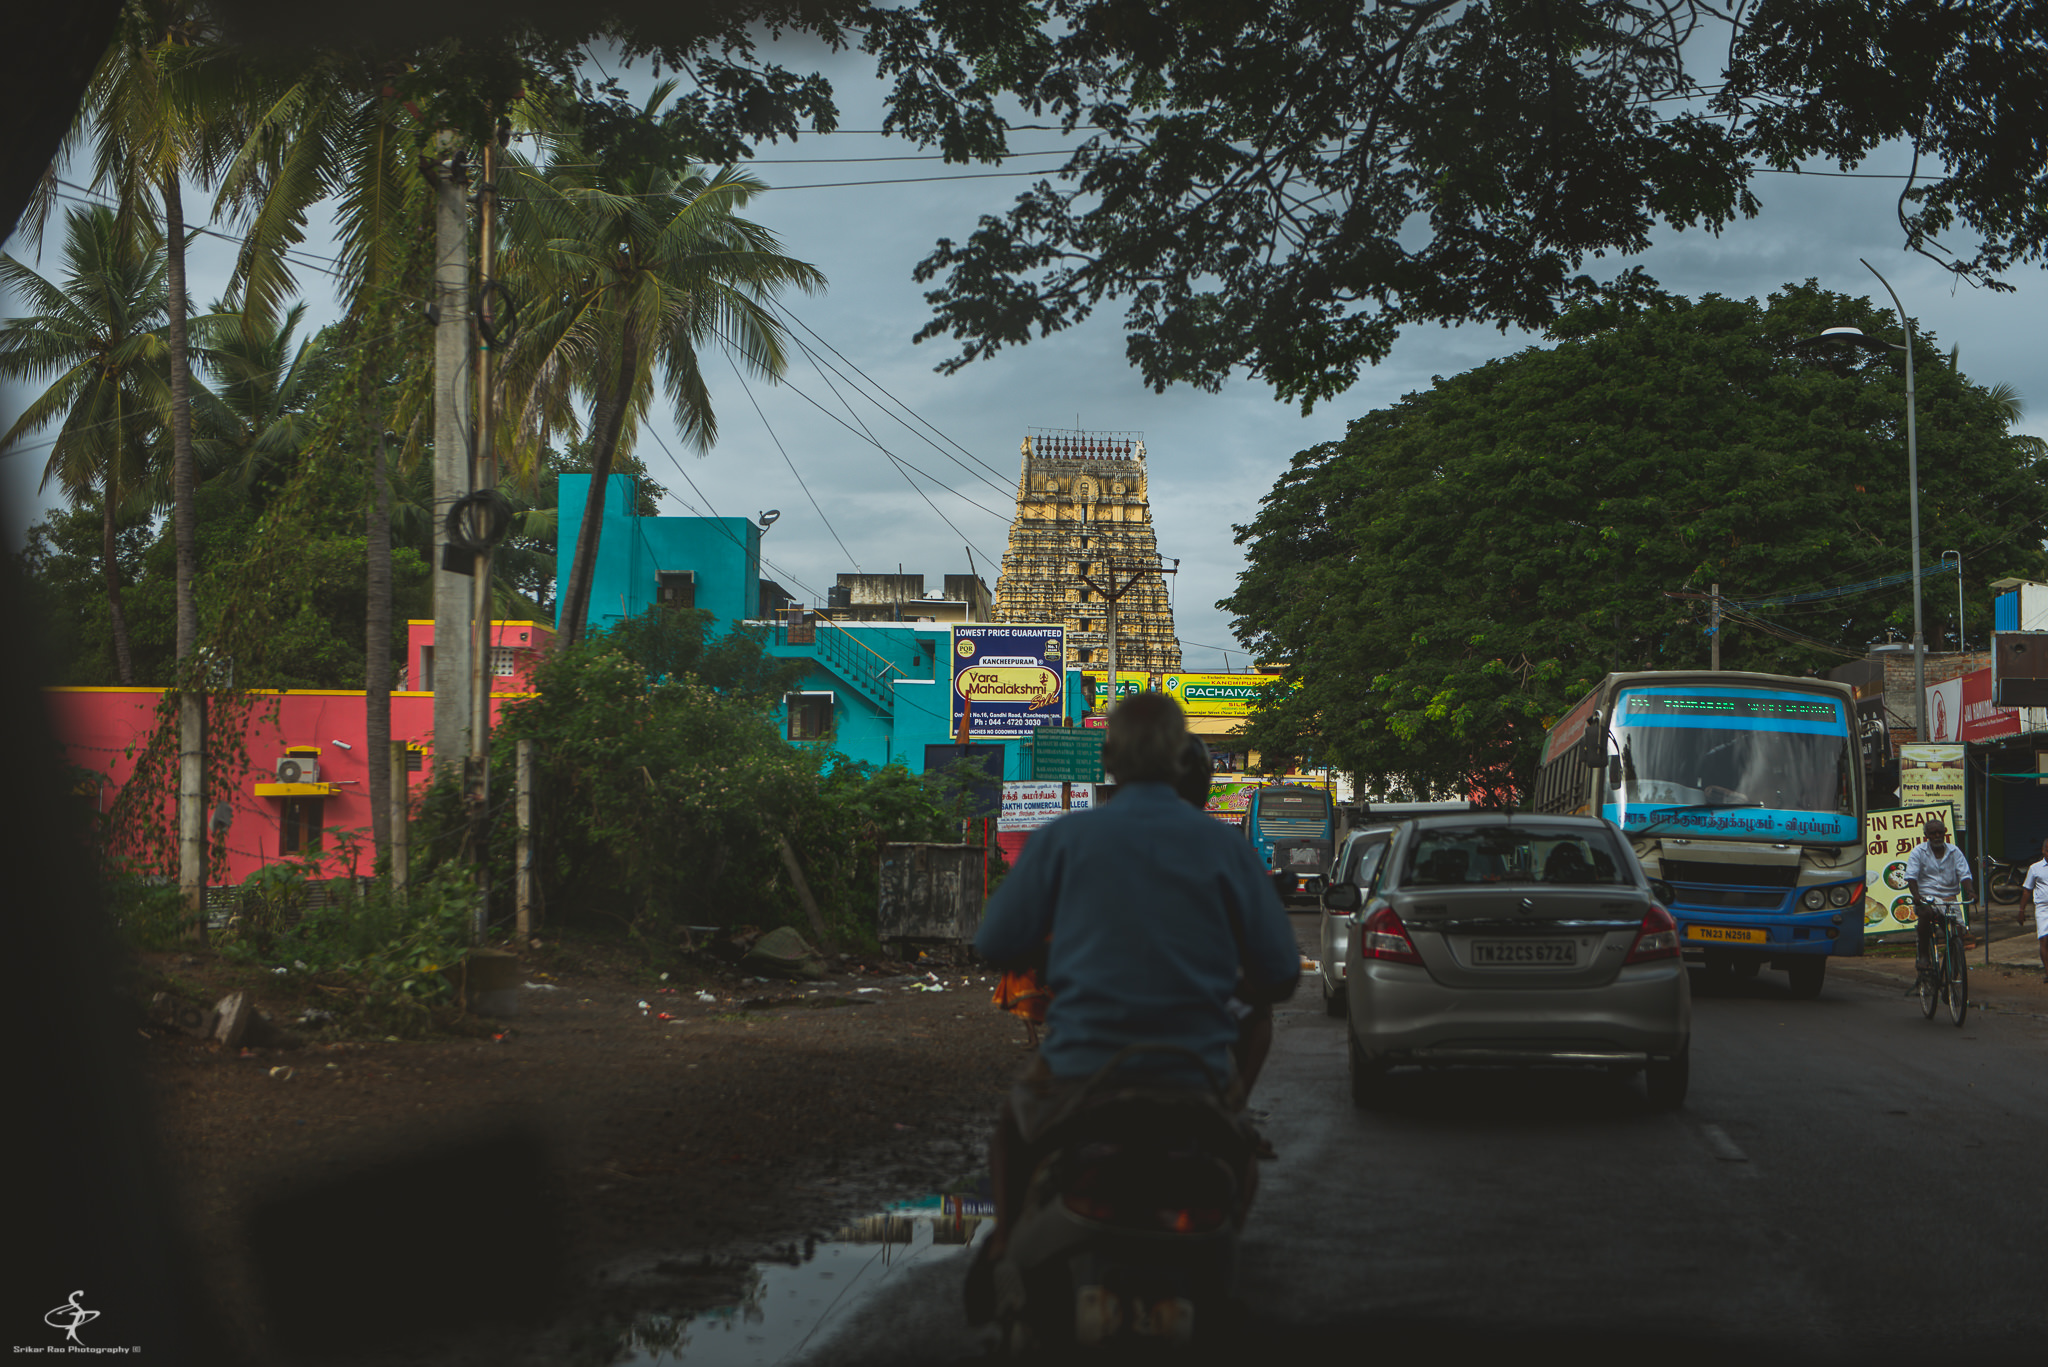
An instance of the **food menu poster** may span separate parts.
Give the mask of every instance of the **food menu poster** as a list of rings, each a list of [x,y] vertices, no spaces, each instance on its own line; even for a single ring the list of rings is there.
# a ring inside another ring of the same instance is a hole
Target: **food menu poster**
[[[1922,841],[1922,823],[1937,817],[1950,827],[1950,808],[1945,804],[1868,812],[1865,823],[1866,853],[1865,894],[1863,904],[1866,935],[1915,930],[1916,913],[1904,877],[1906,858]]]

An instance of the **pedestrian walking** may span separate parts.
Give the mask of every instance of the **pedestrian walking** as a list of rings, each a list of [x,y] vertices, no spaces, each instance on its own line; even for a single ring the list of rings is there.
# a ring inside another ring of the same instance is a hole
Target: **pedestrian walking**
[[[2041,845],[2042,858],[2029,867],[2023,882],[2023,890],[2031,895],[2037,934],[2037,946],[2044,973],[2044,979],[2048,979],[2048,838],[2044,838]]]

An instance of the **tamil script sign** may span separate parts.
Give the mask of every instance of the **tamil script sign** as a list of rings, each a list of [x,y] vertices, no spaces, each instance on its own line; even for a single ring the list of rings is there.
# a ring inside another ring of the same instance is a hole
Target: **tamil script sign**
[[[1031,771],[1034,780],[1091,784],[1105,782],[1102,760],[1103,731],[1091,729],[1042,726],[1030,735]]]
[[[1929,742],[1981,742],[2002,736],[2019,734],[2024,726],[2019,708],[1998,708],[1993,705],[1993,686],[1990,667],[1931,686],[1928,690]]]
[[[1913,848],[1922,843],[1922,824],[1937,816],[1947,825],[1952,814],[1946,805],[1869,811],[1865,824],[1866,848],[1866,882],[1863,906],[1866,935],[1914,929],[1916,914],[1904,877],[1905,863]]]
[[[1275,675],[1218,673],[1196,674],[1185,673],[1165,676],[1162,690],[1177,700],[1188,716],[1248,716],[1256,700],[1278,681]]]
[[[954,736],[960,733],[964,713],[971,738],[1019,737],[1040,726],[1059,725],[1063,715],[1064,627],[1060,625],[964,624],[953,627],[953,677],[951,723]]]
[[[1004,783],[998,830],[1004,832],[1036,830],[1071,810],[1082,810],[1090,805],[1093,788],[1086,784],[1067,786],[1059,782],[1013,781]]]
[[[1904,743],[1899,746],[1900,758],[1899,801],[1904,807],[1925,809],[1936,806],[1952,807],[1956,819],[1948,828],[1953,832],[1962,830],[1966,824],[1965,797],[1965,746],[1961,744]]]

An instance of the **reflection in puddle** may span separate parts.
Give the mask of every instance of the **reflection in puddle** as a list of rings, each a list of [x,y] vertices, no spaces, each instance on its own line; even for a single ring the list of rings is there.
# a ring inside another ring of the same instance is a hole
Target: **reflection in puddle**
[[[758,1264],[747,1292],[737,1304],[681,1316],[642,1315],[621,1343],[620,1364],[687,1364],[691,1367],[767,1367],[823,1340],[850,1311],[910,1265],[942,1256],[971,1242],[993,1213],[986,1200],[936,1195],[853,1221],[840,1229],[798,1265]]]

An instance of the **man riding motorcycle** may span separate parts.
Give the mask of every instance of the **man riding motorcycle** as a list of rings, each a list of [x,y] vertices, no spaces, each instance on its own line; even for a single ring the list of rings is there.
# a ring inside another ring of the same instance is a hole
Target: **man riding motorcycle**
[[[1003,970],[1042,961],[1051,998],[1038,1056],[1008,1100],[990,1147],[997,1224],[970,1272],[967,1291],[969,1318],[982,1323],[993,1313],[993,1267],[1003,1254],[1034,1159],[1031,1142],[1080,1086],[1130,1045],[1169,1044],[1192,1053],[1136,1054],[1123,1062],[1122,1073],[1148,1085],[1201,1090],[1222,1079],[1229,1104],[1242,1108],[1244,1091],[1231,1053],[1241,1028],[1230,1006],[1233,995],[1254,1005],[1287,999],[1300,979],[1300,953],[1283,905],[1248,841],[1183,800],[1174,787],[1183,774],[1188,737],[1183,714],[1171,697],[1147,693],[1126,700],[1110,714],[1102,758],[1119,785],[1113,802],[1062,818],[1036,834],[989,904],[975,948],[990,963]],[[1248,1172],[1243,1200],[1248,1203],[1254,1174]]]

